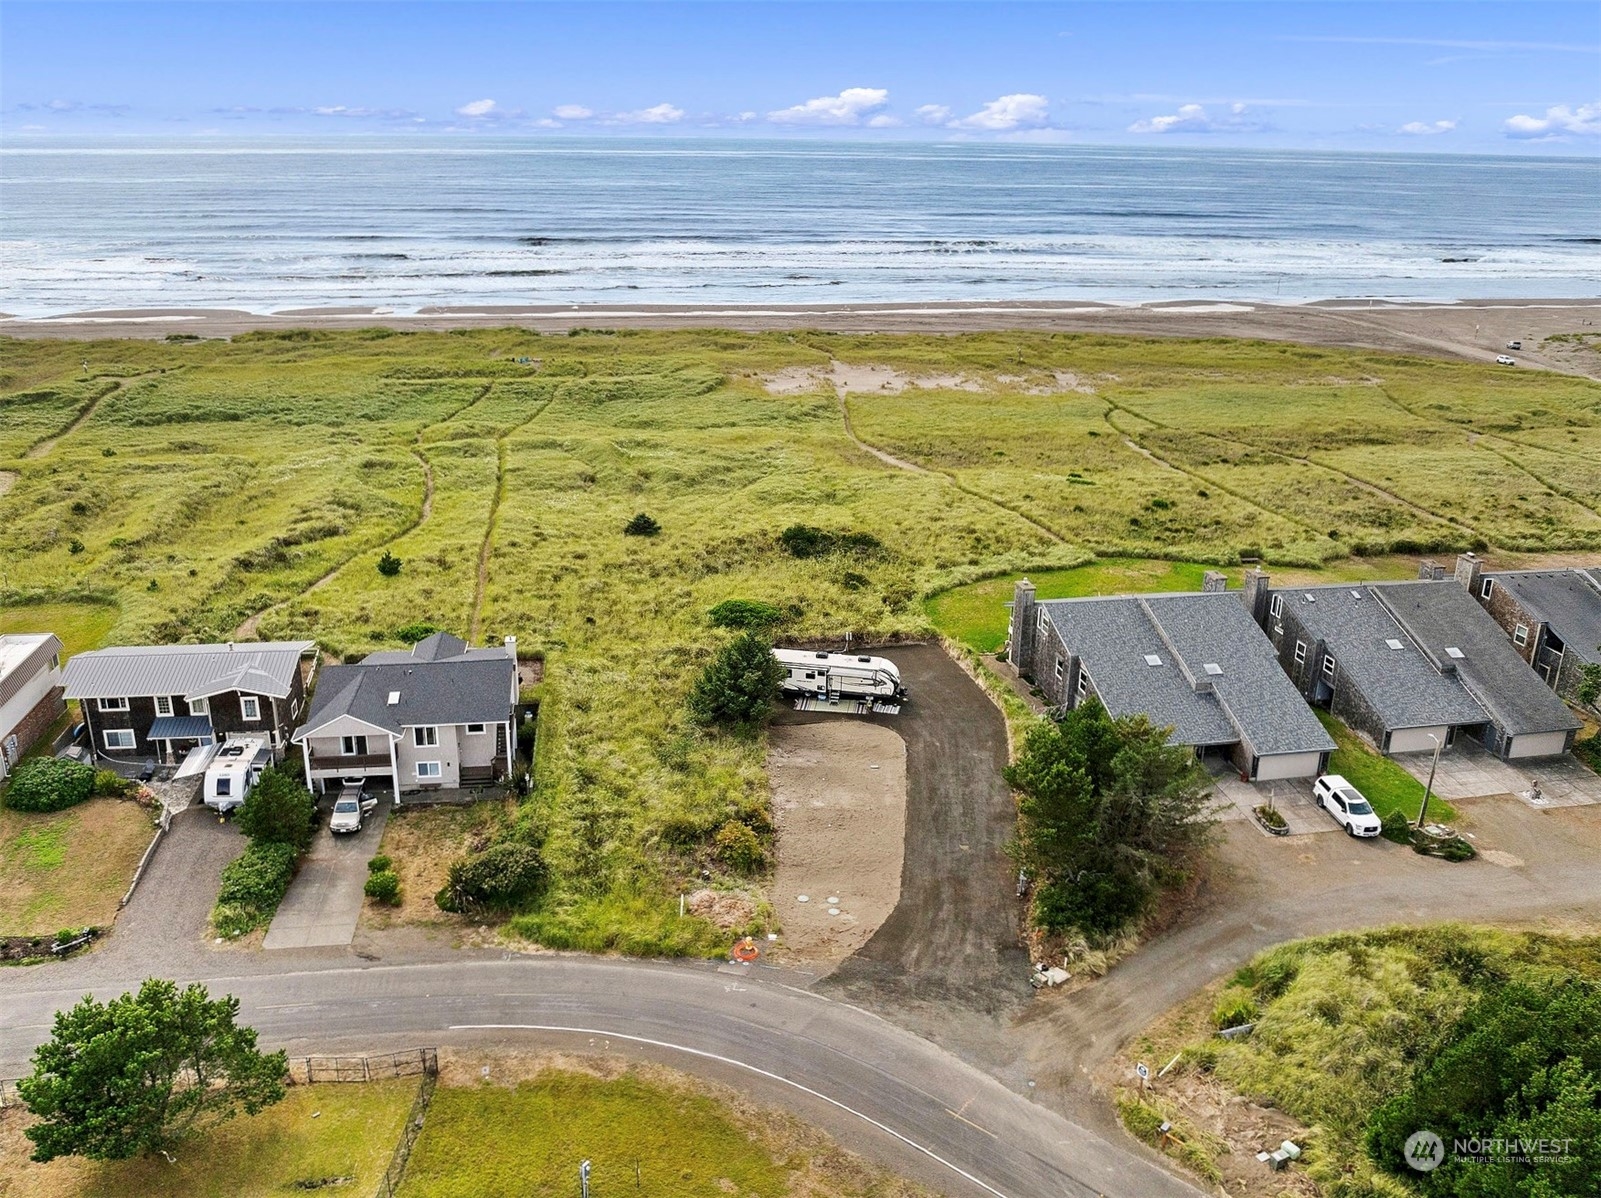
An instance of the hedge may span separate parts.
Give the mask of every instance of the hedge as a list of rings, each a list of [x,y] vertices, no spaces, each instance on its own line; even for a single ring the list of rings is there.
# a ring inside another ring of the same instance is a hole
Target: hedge
[[[27,759],[17,767],[5,796],[5,806],[13,810],[31,812],[54,812],[82,803],[91,797],[95,782],[95,770],[88,765],[62,758],[40,758]]]
[[[218,900],[212,914],[212,922],[218,933],[228,937],[238,936],[270,922],[294,875],[298,854],[294,846],[288,844],[252,841],[241,855],[223,868]]]

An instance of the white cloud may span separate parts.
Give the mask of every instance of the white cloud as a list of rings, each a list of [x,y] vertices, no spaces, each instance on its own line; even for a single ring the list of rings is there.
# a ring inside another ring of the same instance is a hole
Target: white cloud
[[[555,129],[563,127],[562,122],[558,120],[550,118],[540,118],[533,122],[534,127],[545,129]]]
[[[498,106],[495,100],[486,98],[469,102],[455,109],[456,115],[463,117],[477,119],[497,114]]]
[[[671,124],[682,120],[685,115],[684,110],[666,102],[647,108],[629,112],[616,113],[612,119],[615,123],[645,124]]]
[[[1249,116],[1249,102],[1236,101],[1229,103],[1227,116],[1213,117],[1202,103],[1186,103],[1179,106],[1175,112],[1139,120],[1128,126],[1128,132],[1144,134],[1227,132],[1260,132],[1271,128],[1268,124]]]
[[[952,109],[947,106],[938,104],[925,104],[915,109],[915,115],[926,124],[937,125],[945,124],[953,115]]]
[[[838,126],[859,124],[866,115],[884,106],[888,99],[888,90],[879,88],[846,88],[836,95],[813,98],[801,104],[768,113],[768,121],[781,124],[804,124]]]
[[[1442,120],[1432,122],[1414,121],[1404,124],[1397,129],[1398,134],[1417,136],[1427,136],[1453,132],[1456,128],[1458,123],[1454,120]]]
[[[591,109],[582,105],[574,104],[565,104],[556,107],[553,111],[553,115],[560,120],[566,120],[581,121],[591,119],[595,114]]]
[[[1601,136],[1601,102],[1576,106],[1558,105],[1548,108],[1542,118],[1523,114],[1514,115],[1503,123],[1508,137],[1520,139],[1545,140],[1571,135],[1578,136]]]
[[[881,114],[871,117],[867,123],[869,128],[892,128],[901,126],[903,122],[898,117],[888,114]]]
[[[1035,94],[1019,93],[1002,96],[985,104],[980,110],[966,117],[946,122],[950,128],[996,131],[1006,131],[1043,125],[1048,117],[1048,102],[1045,97]]]

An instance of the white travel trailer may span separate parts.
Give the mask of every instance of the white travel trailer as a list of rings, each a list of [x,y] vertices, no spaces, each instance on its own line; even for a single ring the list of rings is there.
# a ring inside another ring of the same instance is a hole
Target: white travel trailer
[[[223,815],[243,805],[246,794],[272,762],[271,750],[265,738],[252,737],[229,740],[218,746],[205,775],[203,790],[204,804]]]
[[[885,658],[800,650],[774,649],[774,655],[787,671],[779,687],[784,693],[833,699],[855,699],[899,701],[907,697],[897,665]]]

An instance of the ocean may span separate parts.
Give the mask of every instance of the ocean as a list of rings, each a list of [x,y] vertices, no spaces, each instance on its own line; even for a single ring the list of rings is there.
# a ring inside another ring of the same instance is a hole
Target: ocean
[[[1295,302],[1335,298],[1422,300],[1594,297],[1601,293],[1601,159],[964,144],[617,140],[127,140],[46,144],[14,139],[0,151],[0,310],[27,317],[103,308],[228,307],[256,312],[345,305],[406,313],[431,305],[604,304],[768,305],[1018,300],[1144,302],[1190,299]]]

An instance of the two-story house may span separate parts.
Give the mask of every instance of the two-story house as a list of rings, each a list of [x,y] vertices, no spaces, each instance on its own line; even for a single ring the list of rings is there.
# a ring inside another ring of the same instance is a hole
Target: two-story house
[[[62,692],[61,660],[62,643],[52,633],[0,635],[0,778],[4,778],[10,770],[65,710]]]
[[[303,659],[314,652],[313,641],[118,647],[81,653],[68,660],[64,675],[65,698],[77,700],[96,754],[115,761],[153,757],[164,763],[178,763],[191,749],[240,736],[262,736],[280,758],[305,702]]]
[[[1550,687],[1569,701],[1575,702],[1587,668],[1601,665],[1601,567],[1485,573],[1480,570],[1478,560],[1466,557],[1458,562],[1456,577],[1499,624],[1517,652]]]
[[[504,647],[474,648],[449,633],[436,633],[407,650],[374,652],[357,664],[327,667],[321,674],[308,717],[291,737],[302,749],[308,782],[319,792],[352,778],[389,787],[398,800],[403,793],[492,782],[512,772],[515,750],[513,723],[518,687],[515,637],[507,637]]]

